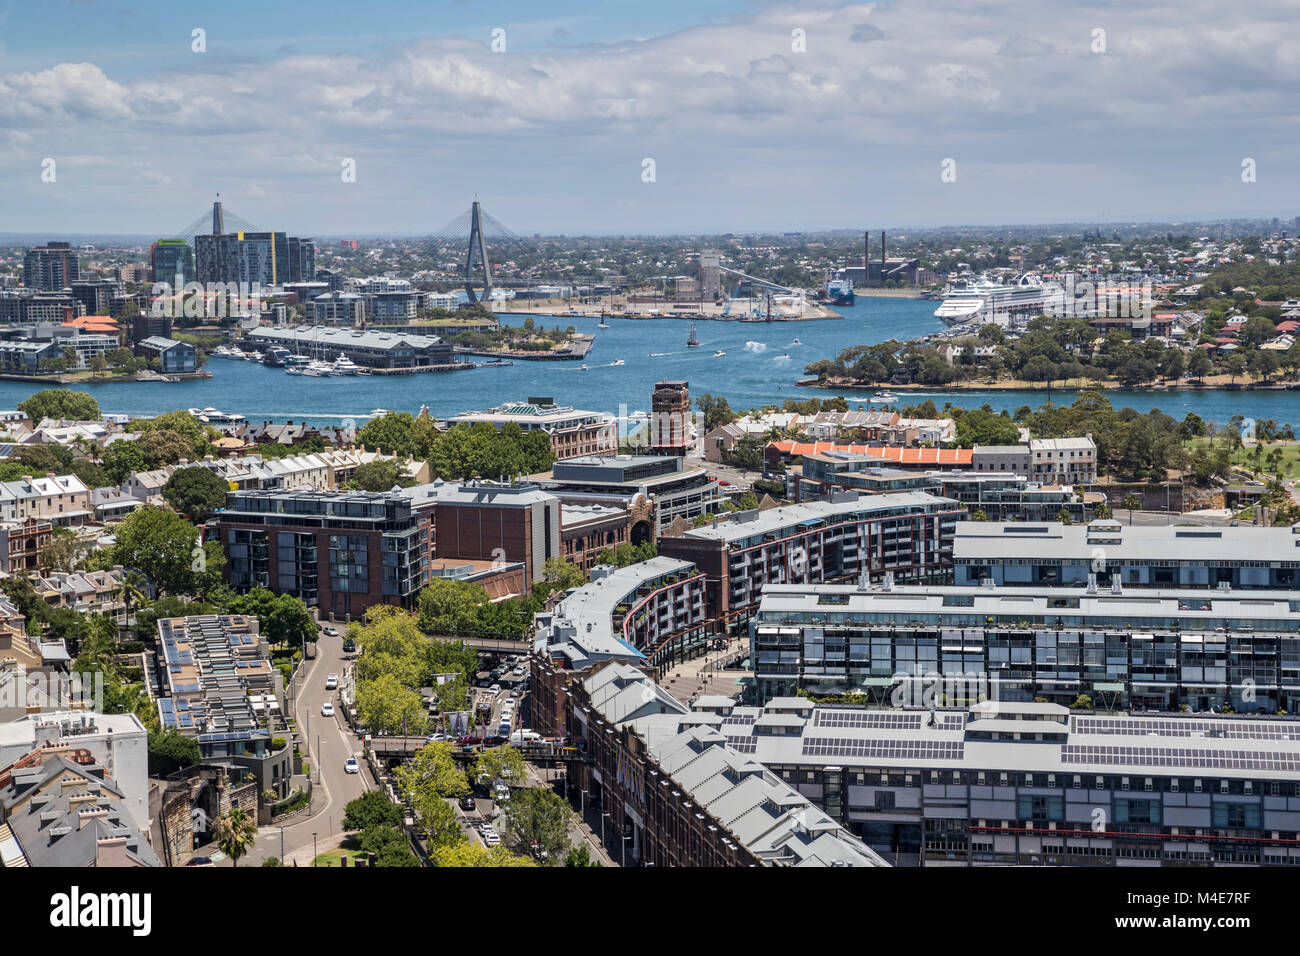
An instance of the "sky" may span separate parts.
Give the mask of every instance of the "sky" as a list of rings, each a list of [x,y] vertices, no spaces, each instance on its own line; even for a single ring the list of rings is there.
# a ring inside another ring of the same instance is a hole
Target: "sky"
[[[1022,223],[1163,221],[1300,215],[1300,23],[1293,0],[1129,2],[1098,0],[901,0],[862,4],[713,0],[426,2],[319,0],[127,3],[122,0],[0,0],[0,232],[178,234],[220,195],[228,210],[261,227],[322,236],[435,233],[477,199],[517,234],[673,234]]]

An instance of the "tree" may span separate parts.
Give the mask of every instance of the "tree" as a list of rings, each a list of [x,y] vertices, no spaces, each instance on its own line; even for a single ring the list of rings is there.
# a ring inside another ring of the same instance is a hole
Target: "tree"
[[[193,466],[176,470],[168,479],[161,491],[163,497],[173,508],[197,523],[203,523],[218,509],[224,506],[228,489],[227,483],[214,472],[202,466]]]
[[[563,864],[567,868],[585,868],[604,867],[599,861],[592,860],[587,846],[585,844],[570,849]]]
[[[566,801],[552,790],[540,788],[522,788],[514,791],[505,809],[507,831],[519,850],[541,864],[556,864],[564,859],[570,846],[569,831],[574,814]]]
[[[107,359],[103,353],[92,356],[89,365],[90,370],[97,375],[101,375],[108,370],[109,366]]]
[[[237,595],[230,600],[227,607],[229,612],[258,618],[261,632],[272,644],[301,645],[308,642],[315,643],[318,636],[316,621],[302,599],[288,594],[275,594],[263,588],[254,588],[245,594]]]
[[[398,826],[382,825],[363,830],[358,839],[363,850],[376,856],[375,865],[381,867],[413,867],[419,865],[402,830]]]
[[[138,568],[162,591],[174,594],[195,593],[196,575],[211,565],[212,555],[199,547],[199,535],[197,529],[171,510],[151,506],[144,506],[132,512],[117,529],[117,542],[113,550],[114,560],[125,567]],[[221,552],[217,544],[217,556]]]
[[[18,404],[18,409],[34,422],[47,418],[64,419],[80,421],[98,421],[102,415],[95,399],[87,393],[71,391],[64,389],[44,389]]]
[[[412,759],[396,770],[399,788],[419,819],[426,821],[433,829],[441,833],[446,819],[434,804],[446,806],[445,799],[468,796],[471,788],[465,773],[455,762],[452,745],[446,742],[430,742],[418,751]]]
[[[384,673],[373,679],[359,681],[357,688],[357,702],[358,714],[362,724],[374,732],[385,733],[423,734],[427,730],[428,716],[422,698],[418,692],[402,685],[392,673]]]
[[[87,547],[79,541],[76,534],[67,529],[60,528],[55,530],[48,544],[41,549],[38,555],[38,567],[44,573],[55,571],[73,571],[80,556]]]
[[[1140,505],[1140,500],[1136,494],[1129,492],[1123,498],[1123,507],[1129,511],[1130,525],[1133,523],[1133,513]]]
[[[220,850],[232,860],[232,865],[237,867],[238,859],[248,853],[254,846],[258,829],[255,819],[249,815],[241,808],[235,808],[216,822],[215,829],[216,842]]]
[[[473,765],[472,772],[474,779],[489,783],[498,780],[519,783],[525,779],[526,765],[523,755],[514,746],[484,749],[477,757]]]
[[[135,473],[150,470],[143,447],[137,440],[128,440],[122,439],[110,443],[103,454],[101,466],[106,477],[115,484],[120,484]]]
[[[704,432],[709,432],[722,425],[735,421],[736,415],[725,397],[704,393],[697,398],[696,405],[704,416]]]
[[[1189,377],[1199,382],[1212,371],[1212,362],[1204,349],[1197,348],[1193,352],[1191,357],[1188,361],[1186,370]]]
[[[399,461],[395,459],[378,459],[371,462],[363,463],[357,467],[347,485],[349,489],[371,492],[389,492],[395,487],[409,487],[414,484],[414,480]]]
[[[432,580],[421,590],[418,600],[420,629],[427,633],[442,634],[462,634],[474,631],[479,608],[489,603],[489,597],[482,585],[474,582],[437,578]]]
[[[538,865],[527,857],[516,856],[501,846],[485,848],[467,840],[455,844],[438,847],[433,851],[432,858],[436,867],[448,867],[480,868],[485,867],[529,867]]]
[[[349,830],[363,830],[379,826],[388,826],[401,827],[403,820],[403,813],[401,807],[391,802],[381,790],[372,790],[351,801],[346,805],[342,828]]]
[[[148,735],[148,753],[149,773],[154,776],[166,776],[178,770],[198,764],[201,759],[200,747],[196,738],[183,735],[176,731],[168,729],[157,733],[150,731]]]

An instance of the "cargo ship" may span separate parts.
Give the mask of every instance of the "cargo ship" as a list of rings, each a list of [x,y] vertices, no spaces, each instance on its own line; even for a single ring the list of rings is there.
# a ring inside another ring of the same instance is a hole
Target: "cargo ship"
[[[851,306],[855,304],[855,296],[852,281],[845,279],[834,279],[827,282],[824,289],[826,302],[833,306]]]

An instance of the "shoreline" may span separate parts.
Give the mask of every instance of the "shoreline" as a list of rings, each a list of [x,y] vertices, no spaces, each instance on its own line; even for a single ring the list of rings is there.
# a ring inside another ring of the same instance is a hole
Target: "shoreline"
[[[1127,386],[1120,383],[1101,383],[1084,380],[1073,380],[1049,386],[1039,382],[1002,381],[993,383],[931,384],[861,384],[832,380],[802,379],[795,383],[797,387],[843,391],[886,392],[938,392],[956,394],[967,392],[1021,392],[1086,391],[1173,394],[1185,392],[1284,392],[1300,390],[1300,381],[1257,384],[1253,383],[1215,383],[1207,381],[1200,384],[1154,385]]]

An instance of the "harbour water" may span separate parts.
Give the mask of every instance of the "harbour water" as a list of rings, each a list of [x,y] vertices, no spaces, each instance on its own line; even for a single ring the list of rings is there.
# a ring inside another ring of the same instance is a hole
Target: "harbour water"
[[[610,329],[597,329],[600,319],[536,317],[539,324],[569,326],[597,337],[584,371],[578,362],[526,362],[468,371],[397,376],[309,378],[246,362],[211,359],[212,378],[176,383],[119,383],[79,387],[94,395],[105,412],[148,415],[179,408],[211,406],[258,421],[334,423],[348,419],[362,421],[376,408],[413,412],[425,404],[437,417],[542,395],[576,407],[622,414],[648,409],[654,382],[667,379],[689,381],[693,397],[708,392],[726,397],[733,409],[740,410],[794,398],[827,397],[835,392],[796,387],[806,365],[850,346],[917,337],[945,328],[933,315],[935,302],[917,299],[860,297],[855,306],[838,308],[842,320],[784,323],[697,322],[699,347],[685,347],[689,323],[679,319],[628,320],[609,318]],[[1300,392],[1208,391],[1106,393],[1114,405],[1144,412],[1155,406],[1180,420],[1190,411],[1222,425],[1235,415],[1300,426]],[[903,403],[931,400],[969,406],[987,403],[997,410],[1040,405],[1049,397],[1043,392],[973,391],[957,393],[921,391],[900,393]],[[0,408],[11,408],[40,387],[6,380],[0,383]],[[849,402],[867,405],[869,392],[843,392]],[[1069,404],[1076,392],[1052,390],[1052,401]],[[506,321],[518,325],[523,317],[511,315]]]

